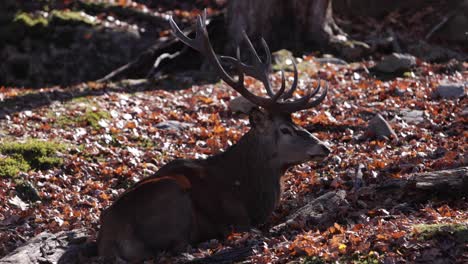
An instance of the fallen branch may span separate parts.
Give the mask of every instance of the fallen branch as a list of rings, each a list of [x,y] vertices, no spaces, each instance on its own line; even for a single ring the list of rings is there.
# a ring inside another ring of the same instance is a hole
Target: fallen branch
[[[453,169],[437,171],[413,174],[409,179],[398,179],[392,180],[378,187],[378,193],[382,194],[382,192],[389,193],[405,199],[411,198],[411,200],[423,200],[435,196],[441,199],[448,198],[455,198],[466,197],[468,194],[468,167],[462,167]]]
[[[190,261],[188,263],[192,264],[205,263],[211,264],[218,263],[216,264],[227,263],[233,263],[231,262],[241,261],[245,259],[253,254],[253,247],[255,246],[248,246],[246,247],[229,249],[216,253],[211,256]]]
[[[304,221],[315,226],[328,226],[334,223],[339,217],[342,208],[350,207],[346,197],[346,193],[343,189],[337,192],[333,191],[328,192],[321,196],[309,202],[287,218],[287,221],[271,228],[269,232],[276,233],[280,233],[287,228],[296,226],[300,222]]]
[[[0,260],[0,264],[25,263],[85,263],[79,260],[96,254],[94,245],[91,243],[87,243],[87,235],[85,229],[79,229],[77,230],[60,232],[56,234],[52,234],[47,232],[43,232],[27,242],[22,246],[18,248]]]
[[[426,40],[429,40],[432,35],[437,31],[444,25],[455,15],[456,11],[454,11],[448,14],[449,15],[444,16],[442,20],[431,29],[425,37]]]
[[[134,60],[114,70],[102,78],[97,80],[96,82],[103,82],[115,80],[124,76],[129,75],[136,72],[140,72],[146,68],[150,68],[150,66],[157,58],[174,44],[178,42],[173,36],[168,39],[162,40],[161,42],[153,46],[142,53]]]
[[[172,54],[168,53],[164,53],[159,56],[156,60],[153,66],[146,76],[146,79],[152,78],[155,74],[159,66],[162,61],[168,59],[172,59],[176,58],[180,55],[184,53],[188,49],[185,45],[183,49]]]

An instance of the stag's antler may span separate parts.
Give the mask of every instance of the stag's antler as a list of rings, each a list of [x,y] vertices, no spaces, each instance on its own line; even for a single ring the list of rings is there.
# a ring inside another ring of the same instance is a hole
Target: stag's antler
[[[285,101],[291,98],[297,87],[298,74],[296,65],[293,60],[294,72],[294,80],[290,89],[286,92],[284,72],[282,70],[282,84],[279,90],[275,93],[272,91],[268,76],[271,63],[271,55],[267,44],[262,37],[262,45],[267,57],[265,62],[262,62],[250,40],[245,32],[243,32],[244,38],[248,45],[249,51],[254,57],[253,65],[248,65],[243,63],[240,58],[240,50],[238,46],[237,51],[236,58],[225,56],[219,56],[220,59],[233,63],[236,67],[238,72],[238,79],[236,80],[225,71],[211,45],[206,27],[206,9],[202,16],[197,17],[196,35],[194,39],[187,37],[179,28],[171,16],[169,21],[173,31],[174,35],[184,43],[203,54],[214,68],[218,75],[230,86],[252,103],[269,111],[292,113],[298,111],[316,106],[322,102],[326,96],[329,87],[325,86],[324,92],[317,99],[310,101],[319,91],[321,87],[319,81],[317,87],[311,93],[310,89],[305,96],[294,101]],[[248,91],[244,84],[244,74],[255,78],[259,80],[263,83],[269,98],[258,96]]]

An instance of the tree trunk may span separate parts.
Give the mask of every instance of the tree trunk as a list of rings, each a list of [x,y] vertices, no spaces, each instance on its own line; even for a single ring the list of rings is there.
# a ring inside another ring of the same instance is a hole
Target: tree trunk
[[[228,52],[232,52],[233,48],[242,43],[242,30],[245,30],[247,34],[254,41],[258,41],[262,36],[266,40],[272,50],[284,48],[296,51],[301,50],[315,48],[322,50],[328,49],[329,44],[333,37],[339,34],[345,35],[336,25],[333,19],[332,12],[332,0],[291,0],[287,1],[281,0],[234,0],[229,2],[227,16],[227,28],[230,41],[227,48]]]

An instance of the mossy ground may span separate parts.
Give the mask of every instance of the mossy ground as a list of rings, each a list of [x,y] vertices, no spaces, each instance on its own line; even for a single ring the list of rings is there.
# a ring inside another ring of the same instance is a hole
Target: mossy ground
[[[95,22],[89,18],[90,17],[83,12],[60,10],[53,10],[47,17],[40,13],[31,13],[21,12],[16,15],[13,21],[19,24],[23,25],[27,27],[41,26],[46,27],[51,23],[66,24],[83,24],[91,26],[96,24]]]
[[[0,177],[10,177],[14,178],[21,171],[25,172],[29,170],[44,170],[59,166],[63,163],[63,159],[57,155],[60,152],[65,150],[65,145],[54,142],[49,142],[31,139],[24,142],[8,142],[0,143]]]
[[[23,12],[19,12],[15,17],[13,21],[19,24],[22,24],[29,27],[40,26],[47,26],[49,22],[48,19],[40,15],[34,15],[27,13]]]
[[[428,240],[443,235],[452,235],[461,243],[468,243],[468,224],[422,224],[414,226],[414,233],[422,240]]]
[[[86,109],[82,115],[74,116],[65,116],[63,115],[57,118],[56,123],[61,127],[67,126],[80,125],[89,126],[96,130],[100,128],[99,123],[100,119],[109,119],[111,115],[107,112],[103,111],[92,110],[94,109],[90,107]]]
[[[30,168],[29,164],[23,159],[21,155],[17,155],[15,158],[11,157],[0,157],[0,177],[14,177],[21,171],[28,171]]]

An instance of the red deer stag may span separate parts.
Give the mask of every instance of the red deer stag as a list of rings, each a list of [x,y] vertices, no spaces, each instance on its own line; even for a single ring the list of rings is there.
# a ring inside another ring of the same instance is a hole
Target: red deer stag
[[[238,50],[237,57],[218,57],[213,51],[206,28],[206,14],[197,18],[196,37],[191,39],[184,35],[172,19],[170,21],[175,36],[187,45],[202,53],[224,81],[248,100],[257,106],[251,112],[249,116],[251,128],[237,143],[224,152],[205,159],[195,160],[175,160],[162,167],[156,174],[139,182],[116,200],[101,216],[101,228],[98,238],[98,248],[100,256],[112,256],[125,261],[136,262],[152,256],[161,250],[178,251],[183,249],[186,245],[224,236],[233,230],[241,230],[263,223],[276,207],[280,197],[280,178],[290,166],[313,160],[318,161],[323,159],[331,152],[326,145],[310,133],[292,122],[291,113],[316,106],[324,100],[328,88],[316,99],[311,99],[320,91],[320,86],[300,99],[290,100],[297,86],[298,73],[294,66],[294,80],[291,88],[286,93],[284,73],[282,77],[282,86],[275,94],[271,89],[268,76],[271,59],[267,44],[263,40],[263,47],[267,56],[265,64],[258,56],[249,39],[244,36],[255,61],[252,65],[241,63]],[[264,84],[269,97],[257,96],[248,91],[244,85],[244,73],[259,80]],[[223,69],[220,59],[234,64],[239,77],[234,78]]]

